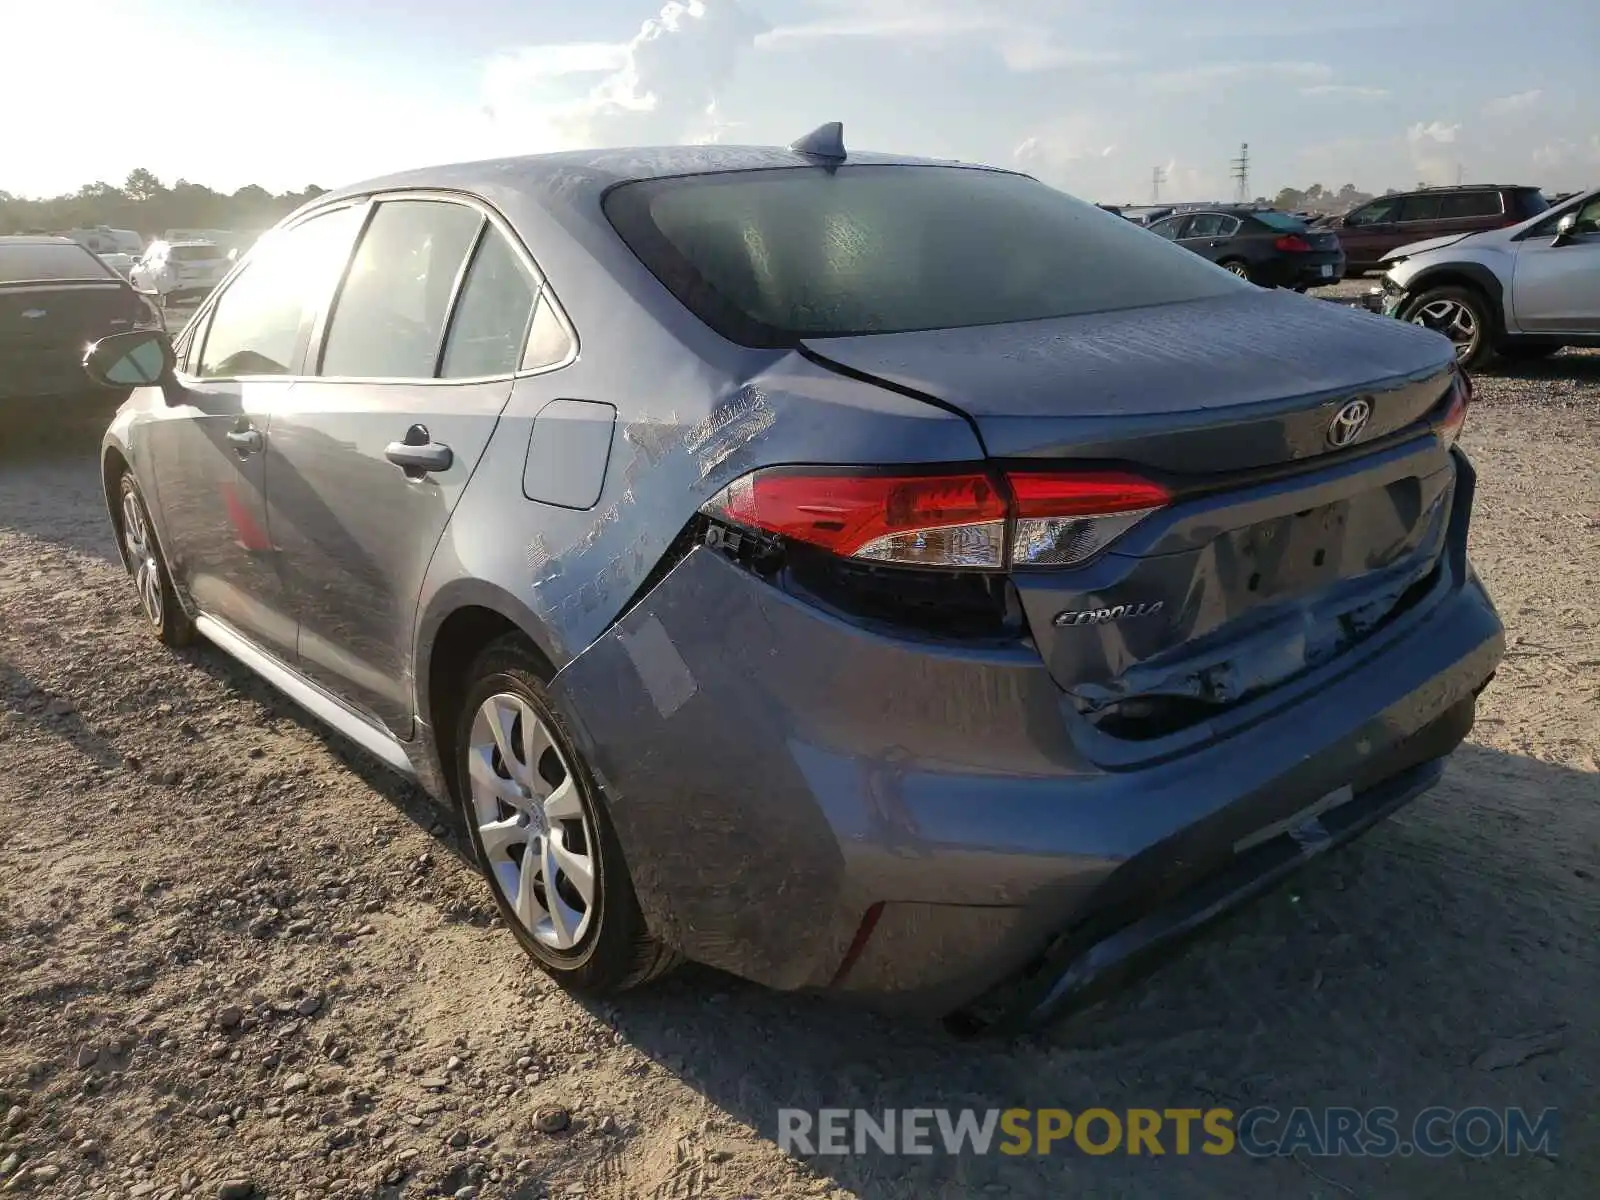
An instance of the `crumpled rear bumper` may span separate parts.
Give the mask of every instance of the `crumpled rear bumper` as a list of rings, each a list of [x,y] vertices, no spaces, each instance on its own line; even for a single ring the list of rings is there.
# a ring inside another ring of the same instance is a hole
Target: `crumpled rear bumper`
[[[1388,812],[1430,784],[1429,763],[1451,750],[1470,726],[1473,697],[1494,671],[1503,649],[1502,624],[1464,557],[1469,481],[1444,558],[1439,594],[1322,670],[1318,686],[1265,713],[1247,730],[1171,758],[1110,771],[1079,751],[1070,707],[1030,646],[973,650],[888,636],[823,614],[706,549],[694,549],[636,608],[559,673],[551,686],[602,785],[650,927],[688,957],[781,989],[828,988],[906,1011],[941,1015],[964,1006],[1002,980],[1042,963],[1045,994],[1074,967],[1098,977],[1106,938],[1142,920],[1182,926],[1211,904],[1181,898],[1233,868],[1237,841],[1349,783],[1361,794],[1346,815]],[[1078,987],[1032,998],[1047,1013]],[[1151,942],[1149,924],[1123,941]],[[1277,867],[1249,872],[1270,884]]]

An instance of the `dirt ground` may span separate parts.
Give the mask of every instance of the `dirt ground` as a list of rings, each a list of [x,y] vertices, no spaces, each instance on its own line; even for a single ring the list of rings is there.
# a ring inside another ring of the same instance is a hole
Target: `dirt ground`
[[[1483,378],[1464,438],[1481,473],[1472,550],[1508,624],[1510,652],[1443,784],[1394,820],[1229,922],[1097,1015],[1014,1044],[971,1043],[691,968],[605,1008],[577,1004],[526,963],[429,802],[210,648],[168,653],[148,634],[111,544],[92,452],[107,412],[52,413],[47,426],[8,426],[0,440],[0,1191],[52,1197],[701,1197],[859,1197],[865,1200],[952,1200],[957,1197],[1442,1197],[1493,1200],[1600,1196],[1600,617],[1600,353],[1566,353],[1515,378]],[[1253,1106],[1558,1107],[1559,1155],[1493,1159],[1054,1156],[787,1158],[774,1144],[779,1107]]]

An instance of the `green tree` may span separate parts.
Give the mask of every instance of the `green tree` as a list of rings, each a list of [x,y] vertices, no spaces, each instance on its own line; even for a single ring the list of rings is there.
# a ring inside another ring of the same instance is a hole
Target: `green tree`
[[[146,203],[158,197],[165,189],[159,178],[145,168],[137,168],[129,173],[124,183],[123,191],[131,199],[137,202]]]

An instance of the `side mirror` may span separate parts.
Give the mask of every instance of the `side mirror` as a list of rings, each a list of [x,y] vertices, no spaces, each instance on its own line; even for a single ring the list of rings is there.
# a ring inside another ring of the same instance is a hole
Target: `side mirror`
[[[174,380],[176,359],[171,340],[165,332],[154,330],[141,330],[108,335],[90,347],[83,360],[84,369],[91,380],[100,385],[112,388],[122,388],[164,385]]]
[[[1560,218],[1557,224],[1552,244],[1560,246],[1567,243],[1575,236],[1578,216],[1577,212],[1569,212]]]

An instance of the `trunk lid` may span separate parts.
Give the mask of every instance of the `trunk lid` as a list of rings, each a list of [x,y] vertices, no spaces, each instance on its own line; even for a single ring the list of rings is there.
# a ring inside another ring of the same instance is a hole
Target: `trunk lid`
[[[1039,653],[1075,708],[1086,751],[1114,762],[1204,734],[1236,707],[1336,657],[1397,617],[1432,584],[1449,523],[1456,471],[1446,445],[1436,436],[1394,437],[1437,411],[1453,385],[1453,353],[1447,342],[1426,330],[1292,294],[1264,292],[1214,300],[988,328],[816,340],[812,350],[857,375],[915,391],[968,415],[992,456],[1016,467],[1090,465],[1129,468],[1169,486],[1174,499],[1082,565],[1012,570],[1011,579]],[[1333,416],[1359,399],[1371,414],[1359,437],[1344,449],[1329,444]]]
[[[807,343],[811,352],[848,370],[921,393],[965,413],[978,429],[991,458],[1108,459],[1174,472],[1211,474],[1269,467],[1326,453],[1328,424],[1340,405],[1359,395],[1373,403],[1366,441],[1409,425],[1439,401],[1454,353],[1447,340],[1426,329],[1307,297],[1264,289],[1208,300],[1014,324],[912,333],[817,339]]]

